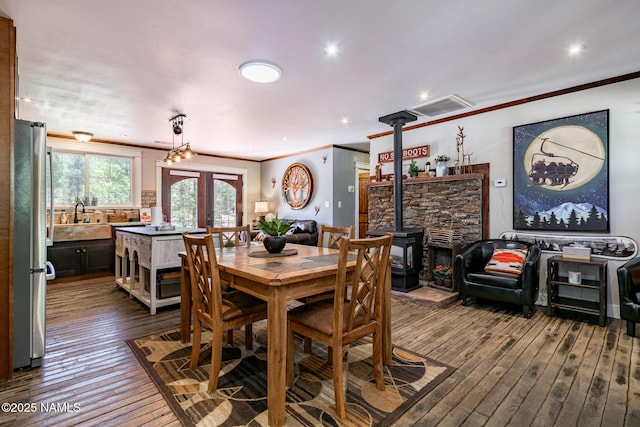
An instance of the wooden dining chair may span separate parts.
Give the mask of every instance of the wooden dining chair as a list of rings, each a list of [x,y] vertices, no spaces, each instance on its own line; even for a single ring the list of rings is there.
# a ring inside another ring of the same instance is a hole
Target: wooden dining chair
[[[190,364],[190,369],[194,370],[197,366],[200,352],[202,328],[204,325],[212,331],[212,343],[211,368],[208,387],[210,393],[217,389],[218,380],[222,359],[222,343],[223,333],[245,325],[245,345],[247,349],[252,349],[253,342],[252,323],[267,318],[266,303],[260,300],[242,292],[223,294],[220,283],[219,272],[213,238],[211,234],[197,236],[189,235],[186,231],[183,235],[191,281],[194,315],[194,326]]]
[[[355,233],[355,226],[345,227],[337,227],[320,224],[318,231],[319,234],[317,243],[318,247],[325,247],[335,249],[340,249],[340,244],[344,238],[353,238]],[[333,299],[333,292],[327,292],[317,295],[316,295],[302,299],[301,301],[305,303],[310,303],[322,300]],[[306,353],[310,353],[312,349],[312,339],[308,337],[304,337],[304,350]],[[331,357],[331,353],[329,353],[329,357]]]
[[[206,226],[206,232],[214,236],[214,244],[217,240],[218,246],[222,251],[225,248],[244,246],[250,247],[251,237],[249,224],[244,226],[222,227]],[[222,277],[221,276],[220,281],[224,294],[231,292],[239,292],[231,287],[229,281]],[[233,330],[229,330],[227,333],[226,342],[231,345],[233,345]]]
[[[243,225],[245,226],[225,227],[218,227],[208,226],[206,227],[207,233],[214,235],[218,242],[220,248],[234,247],[237,246],[250,246],[251,238],[251,234],[250,225]]]
[[[319,229],[318,243],[318,247],[324,247],[336,249],[339,249],[341,240],[346,237],[351,239],[354,238],[355,232],[355,226],[345,227],[336,227],[320,224]],[[324,243],[326,239],[326,246]]]
[[[374,373],[377,389],[384,390],[382,342],[382,307],[391,245],[392,236],[388,234],[380,237],[351,240],[345,237],[341,242],[334,299],[307,304],[294,308],[288,312],[287,384],[293,386],[295,345],[294,332],[323,343],[332,348],[332,366],[337,415],[340,419],[345,419],[345,395],[342,372],[344,347],[368,335],[373,335],[373,351]],[[355,268],[352,274],[347,270],[351,259],[355,259]]]

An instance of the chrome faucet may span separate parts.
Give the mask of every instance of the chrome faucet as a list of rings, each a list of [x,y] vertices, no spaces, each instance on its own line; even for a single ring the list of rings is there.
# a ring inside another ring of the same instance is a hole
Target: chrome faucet
[[[82,212],[83,214],[87,212],[85,212],[85,207],[84,203],[79,201],[79,202],[76,203],[74,211],[74,223],[79,223],[77,209],[78,211],[78,205],[82,205]]]

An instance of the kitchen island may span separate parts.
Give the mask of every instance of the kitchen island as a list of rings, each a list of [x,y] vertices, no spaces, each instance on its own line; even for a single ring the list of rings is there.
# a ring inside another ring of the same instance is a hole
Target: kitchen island
[[[163,295],[159,278],[179,271],[181,263],[178,253],[185,250],[182,235],[185,231],[191,234],[203,234],[207,231],[203,228],[176,228],[172,230],[158,230],[145,226],[137,227],[116,227],[115,258],[115,276],[116,284],[127,291],[131,295],[149,307],[151,315],[155,315],[157,308],[180,303],[180,295]]]

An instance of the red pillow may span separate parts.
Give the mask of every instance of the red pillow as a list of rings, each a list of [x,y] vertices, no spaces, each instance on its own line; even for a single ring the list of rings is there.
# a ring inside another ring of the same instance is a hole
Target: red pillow
[[[485,267],[485,271],[490,272],[507,273],[517,275],[521,275],[524,263],[529,249],[523,248],[521,249],[495,249],[490,260]]]

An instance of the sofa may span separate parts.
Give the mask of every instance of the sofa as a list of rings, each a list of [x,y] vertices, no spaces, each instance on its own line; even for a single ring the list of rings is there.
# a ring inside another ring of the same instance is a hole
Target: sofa
[[[316,220],[286,219],[282,219],[291,223],[291,227],[285,236],[287,243],[301,244],[313,246],[317,245],[318,237],[318,228]],[[261,241],[263,236],[259,233],[252,233],[252,240]]]
[[[627,324],[627,334],[632,337],[635,336],[635,324],[640,322],[640,256],[628,261],[617,269],[619,295],[620,299],[620,315],[622,320],[626,320]]]
[[[469,298],[473,297],[522,305],[524,316],[528,318],[532,316],[539,289],[539,265],[541,250],[537,245],[515,240],[490,239],[475,242],[466,247],[455,259],[455,278],[463,305],[467,305]],[[507,257],[500,260],[500,256]]]

